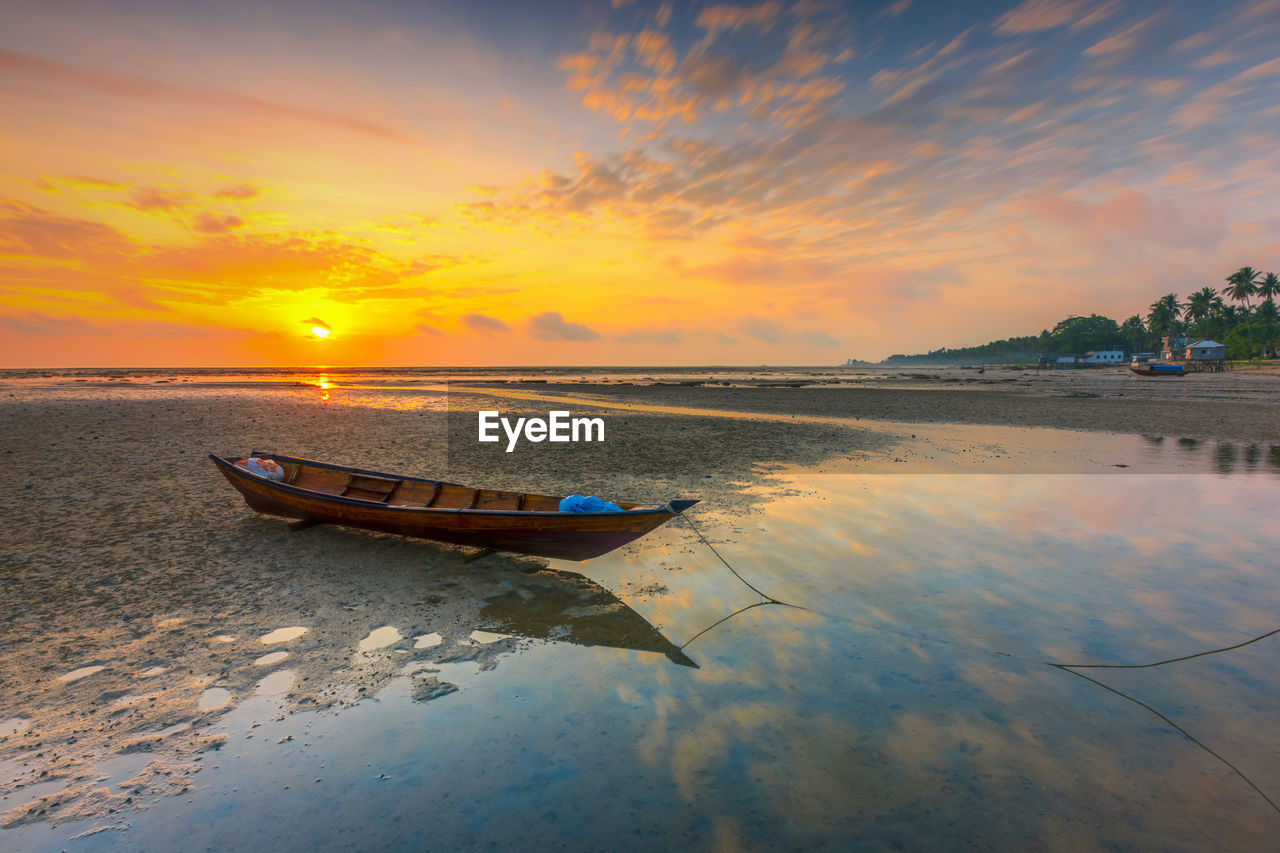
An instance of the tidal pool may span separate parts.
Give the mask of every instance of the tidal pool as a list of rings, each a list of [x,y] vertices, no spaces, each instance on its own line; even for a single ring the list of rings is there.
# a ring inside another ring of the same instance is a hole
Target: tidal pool
[[[434,664],[430,670],[459,690],[415,703],[408,674],[370,700],[343,711],[280,713],[280,672],[216,723],[229,741],[207,757],[195,788],[88,835],[107,821],[20,826],[0,836],[10,849],[98,850],[260,847],[398,849],[879,849],[1268,848],[1280,829],[1280,680],[1275,675],[1280,625],[1280,480],[1261,472],[1231,475],[786,474],[759,511],[735,518],[695,511],[692,519],[734,569],[769,598],[754,593],[681,524],[668,525],[635,546],[585,564],[555,564],[554,568],[585,572],[625,602],[672,645],[641,639],[593,645],[590,635],[546,628],[540,640],[522,640],[489,667],[466,661]]]

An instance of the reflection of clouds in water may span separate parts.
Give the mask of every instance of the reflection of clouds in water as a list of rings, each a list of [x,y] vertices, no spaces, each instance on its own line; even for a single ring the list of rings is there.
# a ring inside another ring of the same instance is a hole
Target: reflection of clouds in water
[[[758,599],[755,595],[745,590],[726,571],[722,577],[713,573],[699,572],[682,576],[680,585],[667,593],[646,599],[642,610],[648,620],[661,628],[677,644],[684,643],[700,630],[720,618]]]
[[[1273,546],[1259,510],[1241,512],[1240,501],[1264,505],[1275,485],[1249,480],[1226,483],[1211,477],[1019,477],[997,476],[951,477],[878,476],[814,478],[827,501],[797,501],[773,506],[759,546],[773,553],[803,553],[809,566],[845,569],[831,577],[802,575],[797,582],[810,585],[803,603],[828,611],[840,606],[847,615],[895,614],[889,621],[922,627],[936,623],[994,644],[1066,632],[1082,649],[1096,644],[1099,618],[1106,627],[1131,627],[1136,612],[1169,631],[1174,623],[1204,622],[1205,605],[1222,612],[1225,629],[1260,616],[1250,594],[1222,596],[1213,575],[1226,573],[1235,587],[1257,575],[1257,567],[1240,561]],[[882,560],[859,560],[849,543],[894,557]],[[859,512],[848,512],[841,499],[848,493],[860,502]],[[824,515],[843,518],[843,528]]]
[[[651,725],[636,747],[645,763],[668,761],[677,791],[715,819],[720,803],[707,792],[709,780],[738,779],[742,798],[768,805],[759,820],[787,823],[790,843],[812,842],[806,827],[821,825],[874,843],[952,839],[965,843],[1082,847],[1190,837],[1234,819],[1213,837],[1247,845],[1265,843],[1265,804],[1225,766],[1141,708],[1054,669],[990,654],[995,649],[1033,660],[1138,662],[1210,648],[1274,626],[1275,579],[1256,564],[1280,543],[1264,507],[1275,504],[1275,483],[1209,477],[870,477],[812,477],[796,485],[803,496],[766,505],[756,532],[719,546],[738,570],[764,590],[828,614],[828,619],[779,607],[754,609],[697,640],[704,668],[673,687],[678,697],[628,687],[625,698],[648,709]],[[1232,657],[1175,676],[1166,668],[1119,675],[1148,700],[1233,756],[1274,753],[1276,690],[1265,664]],[[707,601],[677,594],[657,600],[667,626],[686,625]],[[674,586],[736,582],[692,558]],[[719,816],[743,837],[751,837],[751,820]],[[1280,789],[1280,779],[1254,766],[1255,783]],[[1247,735],[1220,737],[1238,722]]]
[[[848,660],[817,654],[805,665],[780,668],[761,655],[756,677],[730,695],[701,691],[664,706],[660,734],[654,731],[641,754],[651,761],[666,757],[678,795],[712,816],[720,810],[738,814],[722,793],[727,786],[751,803],[761,826],[739,825],[743,832],[784,823],[786,843],[806,845],[829,833],[866,833],[866,842],[927,846],[944,837],[963,844],[1009,844],[1015,839],[1034,847],[1051,847],[1069,837],[1077,847],[1150,843],[1150,833],[1216,825],[1224,814],[1257,815],[1257,804],[1232,775],[1199,750],[1128,703],[1111,700],[1087,684],[1032,665],[985,662],[959,650],[846,636],[836,629],[832,648],[859,648]],[[1259,826],[1245,821],[1235,837],[1260,842]],[[1187,810],[1183,801],[1189,794],[1199,801]]]
[[[1152,705],[1226,757],[1274,800],[1280,791],[1280,766],[1274,761],[1275,709],[1280,703],[1280,687],[1273,679],[1275,654],[1280,648],[1280,638],[1271,637],[1254,645],[1224,654],[1143,670],[1086,670],[1087,675]]]

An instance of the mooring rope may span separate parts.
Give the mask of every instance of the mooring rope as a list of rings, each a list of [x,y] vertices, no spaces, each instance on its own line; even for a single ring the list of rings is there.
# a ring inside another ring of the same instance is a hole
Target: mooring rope
[[[1236,644],[1184,656],[1143,664],[1066,664],[1047,661],[1039,661],[1045,665],[1066,668],[1123,669],[1139,669],[1160,666],[1166,664],[1184,661],[1241,648],[1280,633],[1280,629],[1276,629]]]
[[[680,512],[679,517],[684,520],[698,537],[728,569],[736,577],[747,587],[761,597],[765,602],[800,609],[807,609],[800,606],[781,601],[764,593],[744,578],[720,553],[706,538],[689,517]]]
[[[774,602],[762,600],[734,611],[718,620],[714,623],[700,631],[684,643],[678,647],[681,651],[700,637],[722,624],[740,614],[756,607],[767,606]]]
[[[1261,797],[1273,810],[1280,814],[1280,806],[1264,792],[1243,772],[1223,756],[1196,738],[1168,717],[1153,707],[1106,684],[1074,670],[1067,665],[1050,663],[1046,665],[1068,672],[1143,708],[1156,716],[1196,745],[1219,761],[1233,772]]]

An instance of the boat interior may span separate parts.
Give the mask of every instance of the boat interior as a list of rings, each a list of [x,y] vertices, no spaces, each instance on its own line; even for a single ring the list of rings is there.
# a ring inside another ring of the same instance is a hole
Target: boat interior
[[[559,512],[560,498],[546,495],[470,487],[437,481],[398,478],[306,464],[283,459],[274,459],[284,471],[284,483],[306,490],[323,494],[369,501],[395,507],[457,509],[505,510],[540,512]],[[231,460],[239,467],[244,468],[247,458]],[[636,504],[617,502],[624,509],[634,509]],[[267,453],[261,458],[274,458]]]

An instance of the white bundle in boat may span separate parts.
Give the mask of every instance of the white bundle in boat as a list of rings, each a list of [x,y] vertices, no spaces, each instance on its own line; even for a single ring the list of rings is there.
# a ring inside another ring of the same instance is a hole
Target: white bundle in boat
[[[246,460],[245,467],[251,472],[271,480],[282,481],[284,478],[284,470],[278,463],[270,459],[251,457]]]

